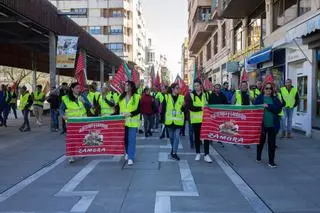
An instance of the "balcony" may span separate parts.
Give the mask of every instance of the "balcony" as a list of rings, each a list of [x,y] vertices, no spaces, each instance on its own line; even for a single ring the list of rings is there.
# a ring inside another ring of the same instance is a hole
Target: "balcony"
[[[201,7],[211,7],[212,3],[212,1],[210,0],[193,0],[191,4],[190,13],[190,20],[192,20],[196,13],[198,8]]]
[[[241,19],[246,17],[252,13],[252,12],[262,4],[264,4],[264,0],[248,0],[244,1],[238,0],[222,0],[221,4],[220,5],[220,15],[222,18],[235,19]]]
[[[202,21],[198,20],[195,24],[195,27],[193,31],[192,35],[190,39],[189,47],[189,51],[193,53],[194,54],[196,54],[208,40],[214,31],[217,29],[218,25],[216,20],[214,20],[208,19],[210,20]]]

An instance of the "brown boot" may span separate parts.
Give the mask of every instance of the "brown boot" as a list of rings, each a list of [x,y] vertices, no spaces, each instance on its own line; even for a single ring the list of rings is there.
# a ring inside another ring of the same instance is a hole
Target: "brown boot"
[[[280,139],[282,139],[286,137],[286,132],[283,131],[281,137],[280,135]]]
[[[292,139],[293,137],[291,133],[288,133],[287,138]]]

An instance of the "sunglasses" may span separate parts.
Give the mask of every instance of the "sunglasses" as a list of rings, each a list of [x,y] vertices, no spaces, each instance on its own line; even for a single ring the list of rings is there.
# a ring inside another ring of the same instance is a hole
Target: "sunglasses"
[[[265,87],[265,90],[272,90],[272,87]]]

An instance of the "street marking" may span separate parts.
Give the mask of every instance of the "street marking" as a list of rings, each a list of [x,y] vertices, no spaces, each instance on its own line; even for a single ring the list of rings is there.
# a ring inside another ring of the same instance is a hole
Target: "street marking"
[[[154,148],[167,149],[171,149],[170,139],[169,141],[169,139],[165,140],[167,141],[167,144],[165,145],[155,145],[151,144],[143,145],[136,145],[136,148],[142,149],[145,148]],[[183,144],[182,146],[181,140],[178,147],[179,149],[183,149]]]
[[[10,188],[4,192],[0,194],[0,203],[10,198],[38,179],[56,167],[60,164],[65,161],[66,157],[65,156],[61,156],[63,157],[58,158],[54,163],[48,166],[41,169],[32,175],[20,182],[14,186]]]
[[[63,187],[55,196],[58,197],[81,197],[81,199],[72,207],[71,212],[86,212],[92,203],[99,191],[74,191],[79,184],[88,176],[99,163],[113,162],[117,162],[121,160],[121,156],[114,156],[110,159],[98,160],[93,160],[88,164],[76,175],[66,184]]]
[[[247,184],[232,168],[221,156],[217,151],[210,146],[210,152],[211,154],[214,158],[217,163],[229,178],[244,197],[249,203],[256,212],[263,213],[273,213],[270,209],[257,195]]]
[[[171,213],[171,197],[177,197],[175,196],[184,197],[198,197],[199,193],[193,177],[187,160],[180,160],[178,163],[180,174],[183,190],[184,191],[157,191],[156,194],[156,199],[155,204],[154,213]],[[171,162],[174,160],[169,159],[168,154],[166,153],[159,153],[159,161],[162,162]]]

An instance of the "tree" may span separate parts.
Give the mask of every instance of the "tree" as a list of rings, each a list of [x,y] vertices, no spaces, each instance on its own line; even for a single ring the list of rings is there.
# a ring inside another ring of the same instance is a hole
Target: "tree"
[[[9,82],[16,83],[16,88],[18,88],[20,84],[26,77],[32,73],[32,71],[30,70],[16,68],[10,67],[0,66],[0,69],[4,76],[7,80]]]

